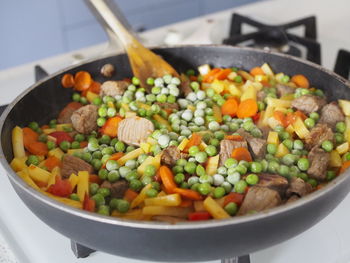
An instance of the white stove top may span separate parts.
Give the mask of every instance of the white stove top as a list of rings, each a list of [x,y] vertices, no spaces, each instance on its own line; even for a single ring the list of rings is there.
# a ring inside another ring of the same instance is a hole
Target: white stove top
[[[227,33],[229,20],[233,11],[249,16],[263,22],[282,23],[312,15],[317,16],[318,38],[322,48],[322,64],[326,67],[332,69],[338,49],[343,48],[350,50],[350,38],[348,37],[350,20],[348,13],[350,5],[349,0],[337,0],[332,3],[325,0],[296,0],[292,1],[284,0],[261,2],[171,25],[143,33],[141,37],[146,40],[147,45],[163,44],[165,38],[170,32],[175,30],[181,34],[181,43],[218,43]],[[76,259],[70,249],[70,241],[47,226],[34,216],[16,195],[7,178],[4,169],[0,166],[0,190],[2,198],[0,198],[0,244],[0,262],[14,262],[14,258],[6,248],[8,245],[19,262],[30,263],[67,263],[80,262],[84,263],[113,262],[141,263],[141,261],[117,257],[100,252],[96,252],[84,259]],[[350,253],[348,249],[350,242],[350,213],[348,209],[350,205],[350,196],[348,196],[330,215],[315,226],[302,234],[290,240],[265,250],[251,254],[251,263],[290,263],[294,262],[323,263],[341,263],[350,262]],[[86,59],[106,53],[107,43],[96,46],[50,58],[6,70],[0,72],[0,105],[11,102],[16,96],[34,82],[34,65],[39,64],[51,73],[72,64],[76,59],[73,55],[80,54]],[[209,17],[213,22],[209,27],[205,22]],[[205,28],[202,34],[198,34],[198,28]],[[4,245],[2,238],[6,240]]]

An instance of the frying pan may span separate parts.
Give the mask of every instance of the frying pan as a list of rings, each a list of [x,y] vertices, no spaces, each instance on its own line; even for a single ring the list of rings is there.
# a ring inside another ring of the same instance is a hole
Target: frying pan
[[[108,62],[116,65],[116,74],[113,79],[120,79],[131,75],[128,59],[124,53],[91,60],[65,69],[42,80],[27,89],[12,102],[3,113],[0,120],[0,161],[6,170],[12,186],[19,196],[32,212],[53,229],[73,240],[90,248],[125,257],[156,261],[199,261],[233,257],[246,254],[263,249],[291,238],[308,229],[327,215],[344,199],[350,188],[349,170],[339,176],[322,189],[308,195],[297,201],[260,213],[223,220],[214,220],[202,222],[186,222],[173,225],[157,222],[139,222],[104,216],[72,208],[49,198],[29,187],[11,168],[8,163],[12,160],[11,130],[15,125],[24,126],[29,122],[35,120],[43,124],[56,117],[60,110],[71,100],[72,90],[60,87],[60,80],[64,73],[75,73],[81,70],[89,71],[95,80],[102,81],[106,80],[99,73],[101,67]],[[238,67],[246,69],[268,62],[274,70],[291,75],[301,73],[307,76],[313,86],[323,89],[329,101],[340,98],[350,99],[349,83],[341,77],[315,64],[285,55],[258,50],[228,46],[180,46],[169,48],[157,48],[152,50],[164,58],[180,72],[207,63],[217,67]]]

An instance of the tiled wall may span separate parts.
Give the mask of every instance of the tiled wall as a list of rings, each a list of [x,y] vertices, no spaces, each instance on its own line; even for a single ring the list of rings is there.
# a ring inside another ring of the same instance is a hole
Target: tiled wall
[[[43,58],[95,44],[104,42],[107,38],[102,29],[86,7],[83,0],[12,0],[10,1],[2,1],[0,5],[0,70]],[[213,12],[252,2],[258,0],[113,0],[120,6],[131,25],[137,30],[153,28]]]

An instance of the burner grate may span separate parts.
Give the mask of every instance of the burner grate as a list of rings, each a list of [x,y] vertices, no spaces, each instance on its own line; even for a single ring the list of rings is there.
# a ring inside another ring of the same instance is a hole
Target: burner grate
[[[338,52],[338,53],[334,69],[334,72],[347,79],[350,79],[350,52],[342,49],[341,48]]]

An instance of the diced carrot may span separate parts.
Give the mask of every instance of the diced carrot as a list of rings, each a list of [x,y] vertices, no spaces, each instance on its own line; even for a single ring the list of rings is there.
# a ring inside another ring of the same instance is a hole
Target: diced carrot
[[[124,195],[124,199],[131,203],[138,195],[138,193],[130,189],[127,189],[127,190]]]
[[[81,142],[80,143],[80,148],[84,148],[87,147],[88,143],[87,141],[83,141]]]
[[[303,120],[307,119],[308,117],[302,112],[298,110],[295,112],[293,113],[298,117],[299,117]]]
[[[239,135],[225,135],[225,139],[229,140],[238,141],[242,141],[243,139],[243,137]]]
[[[236,115],[238,108],[238,104],[236,99],[232,98],[231,98],[227,100],[226,101],[221,107],[221,111],[223,115],[231,115],[229,116],[234,117]]]
[[[47,145],[45,143],[36,141],[34,141],[26,145],[25,147],[31,154],[38,155],[47,155],[48,151]]]
[[[241,119],[254,116],[258,111],[258,106],[256,100],[252,99],[247,99],[245,100],[240,102],[239,106],[238,107],[237,114],[238,118],[242,118]]]
[[[49,156],[45,161],[45,167],[47,167],[50,172],[51,170],[52,172],[53,168],[58,167],[61,165],[61,162],[57,157],[53,156]]]
[[[49,127],[49,125],[43,125],[42,124],[41,129],[48,129]]]
[[[286,118],[286,116],[283,112],[279,111],[274,111],[273,116],[276,120],[280,122],[280,123],[283,127],[287,127],[288,125]]]
[[[300,74],[296,74],[298,75],[294,75],[291,79],[291,81],[297,85],[298,87],[305,88],[305,89],[309,88],[309,82],[307,78],[304,75]]]
[[[165,108],[163,109],[168,115],[168,116],[174,111],[170,108]]]
[[[188,152],[189,148],[193,146],[198,146],[200,145],[202,140],[202,136],[201,135],[197,133],[193,133],[186,146],[184,150],[184,152]]]
[[[23,131],[23,142],[25,147],[29,144],[38,140],[38,135],[39,137],[38,133],[37,133],[30,128],[26,127],[22,129]]]
[[[87,90],[90,86],[93,80],[92,79],[90,73],[89,73],[85,71],[80,71],[75,74],[74,81],[75,83],[74,88],[79,91]]]
[[[244,195],[242,194],[232,192],[230,193],[225,197],[224,201],[224,205],[225,207],[228,203],[233,202],[237,204],[239,207],[243,201],[244,197]]]
[[[70,88],[74,87],[75,82],[74,79],[73,75],[69,73],[65,74],[64,74],[61,80],[61,83],[64,88]]]
[[[193,75],[188,78],[192,81],[197,81],[198,80],[197,76],[193,76]]]
[[[191,207],[193,204],[193,200],[188,199],[184,199],[183,197],[182,201],[179,206],[182,207]]]
[[[345,162],[344,162],[341,167],[339,171],[339,175],[340,174],[342,173],[350,167],[350,160]]]
[[[159,173],[163,184],[167,193],[170,194],[170,193],[174,193],[174,189],[178,187],[177,186],[174,180],[174,176],[172,172],[168,167],[163,165],[159,169]]]
[[[118,127],[119,123],[123,120],[121,117],[117,116],[115,117],[109,118],[106,122],[102,128],[101,126],[100,132],[105,135],[107,135],[111,137],[116,137],[117,135]]]
[[[221,69],[219,68],[215,68],[213,69],[207,74],[203,76],[202,82],[210,83],[214,81],[215,77],[215,75],[221,71]]]
[[[180,194],[181,196],[186,198],[192,200],[196,201],[203,200],[202,194],[201,196],[198,192],[197,192],[193,190],[189,189],[184,189],[175,187],[177,188],[173,189],[173,192]]]
[[[100,93],[101,83],[97,82],[98,81],[93,81],[90,86],[89,89],[89,91],[94,92],[92,93],[98,94]]]
[[[215,75],[215,79],[222,80],[226,79],[228,76],[232,71],[232,69],[228,68],[227,69],[223,69],[216,74]]]
[[[94,183],[101,184],[102,182],[102,180],[95,174],[89,174],[89,181],[90,183]]]
[[[261,75],[265,75],[265,74],[261,67],[255,67],[250,70],[250,74],[254,76]]]
[[[239,161],[242,160],[244,160],[250,162],[252,161],[252,158],[250,153],[247,148],[241,147],[237,147],[239,148],[234,149],[232,153],[231,157]]]

